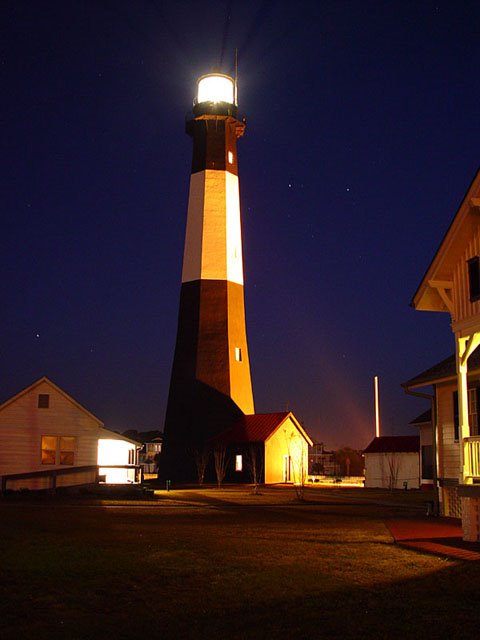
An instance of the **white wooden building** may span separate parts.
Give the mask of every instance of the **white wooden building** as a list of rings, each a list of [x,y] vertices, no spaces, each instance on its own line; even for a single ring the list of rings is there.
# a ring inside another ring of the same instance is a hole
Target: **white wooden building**
[[[431,489],[433,485],[434,470],[433,466],[434,462],[432,428],[432,417],[431,408],[411,421],[409,425],[418,429],[420,441],[420,465],[421,489]]]
[[[136,483],[140,480],[137,463],[138,443],[105,428],[101,421],[46,377],[43,377],[0,405],[0,473],[3,491],[7,489],[41,489],[91,484],[97,482],[120,484]]]
[[[420,485],[420,438],[416,436],[383,436],[375,437],[364,451],[365,463],[365,487],[371,488],[406,489],[418,489]]]
[[[421,390],[427,387],[432,386],[435,409],[435,452],[434,461],[436,460],[439,489],[440,512],[444,516],[462,518],[462,501],[458,490],[462,491],[458,476],[460,465],[460,437],[457,377],[455,355],[451,355],[403,384],[410,390]],[[480,348],[469,357],[468,386],[468,402],[469,426],[472,436],[464,446],[468,448],[468,442],[474,442],[479,441],[480,360]],[[432,425],[427,431],[432,432]],[[431,443],[433,439],[431,434]]]
[[[441,368],[446,362],[440,363],[430,377],[423,375],[423,385],[433,385],[434,427],[436,435],[436,462],[440,481],[439,493],[444,515],[461,515],[465,540],[476,541],[480,539],[480,435],[478,429],[477,393],[474,389],[478,384],[478,375],[476,369],[475,351],[480,344],[480,171],[478,171],[448,229],[412,300],[412,305],[416,310],[448,313],[455,342],[455,353],[447,372],[442,373]],[[403,385],[408,389],[421,387],[421,375]],[[457,392],[458,402],[453,398]]]

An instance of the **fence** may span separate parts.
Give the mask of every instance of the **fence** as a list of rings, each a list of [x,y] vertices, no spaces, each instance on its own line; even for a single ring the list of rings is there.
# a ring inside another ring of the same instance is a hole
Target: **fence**
[[[142,466],[138,465],[87,465],[82,466],[63,468],[59,468],[30,472],[11,474],[1,476],[1,493],[3,494],[7,491],[9,482],[14,483],[23,480],[39,480],[41,486],[43,478],[46,481],[44,486],[37,487],[44,489],[57,490],[58,479],[66,476],[78,474],[85,476],[84,481],[76,484],[83,484],[100,483],[104,482],[105,476],[99,474],[99,469],[121,469],[134,470],[134,477],[133,484],[140,484],[143,480]],[[66,485],[62,483],[64,487],[71,485]]]

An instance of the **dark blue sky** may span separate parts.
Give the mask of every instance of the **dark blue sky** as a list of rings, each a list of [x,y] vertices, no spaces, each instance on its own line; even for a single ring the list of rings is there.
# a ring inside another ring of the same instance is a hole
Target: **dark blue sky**
[[[364,448],[373,435],[373,375],[379,375],[383,434],[412,432],[406,423],[427,406],[404,395],[399,384],[454,351],[448,315],[415,312],[407,306],[479,165],[480,45],[480,3],[419,1],[175,2],[105,0],[5,1],[0,4],[3,138],[0,347],[2,400],[46,374],[115,430],[162,428],[175,338],[192,142],[184,133],[184,120],[194,97],[196,77],[211,70],[223,55],[223,72],[231,71],[234,47],[239,48],[239,107],[247,117],[247,136],[239,144],[248,333],[256,409],[261,412],[291,408],[314,436],[333,446],[348,444]]]

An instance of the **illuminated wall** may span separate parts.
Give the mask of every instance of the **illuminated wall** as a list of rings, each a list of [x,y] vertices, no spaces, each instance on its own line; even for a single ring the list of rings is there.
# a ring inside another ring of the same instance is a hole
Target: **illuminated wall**
[[[105,484],[125,484],[135,482],[135,469],[109,468],[110,465],[128,465],[134,459],[135,453],[135,445],[124,440],[108,439],[98,439],[98,457],[97,462],[99,466],[99,476],[105,476]]]
[[[299,484],[307,481],[308,469],[308,444],[303,435],[289,416],[268,439],[265,443],[265,482],[268,484],[288,482]]]
[[[408,489],[419,488],[420,484],[420,456],[418,452],[396,452],[394,453],[365,453],[365,487],[374,488],[401,489],[404,487],[403,483],[407,482]]]

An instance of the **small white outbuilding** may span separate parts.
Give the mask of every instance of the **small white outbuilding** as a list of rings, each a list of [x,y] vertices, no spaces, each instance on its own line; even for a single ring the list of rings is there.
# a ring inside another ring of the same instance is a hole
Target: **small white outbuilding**
[[[374,438],[364,451],[365,463],[365,487],[396,489],[401,488],[411,489],[420,487],[420,440],[418,436],[383,436]]]
[[[34,383],[0,405],[0,474],[2,491],[9,489],[42,489],[92,484],[98,482],[110,484],[131,484],[140,482],[140,469],[138,465],[138,452],[140,444],[105,428],[102,422],[45,376]]]

